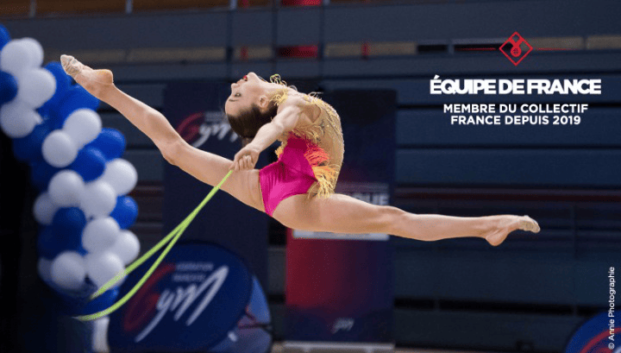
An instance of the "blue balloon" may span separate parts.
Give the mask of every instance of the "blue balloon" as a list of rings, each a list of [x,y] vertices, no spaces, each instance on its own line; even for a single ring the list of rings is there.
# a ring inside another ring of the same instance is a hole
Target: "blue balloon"
[[[35,127],[30,134],[22,138],[17,138],[13,139],[13,151],[16,158],[20,161],[34,163],[43,160],[42,151],[42,145],[44,140],[51,131],[47,123],[43,122]]]
[[[138,212],[138,205],[132,197],[128,196],[119,196],[115,207],[110,216],[117,221],[121,229],[126,229],[132,226],[135,222],[137,218]]]
[[[50,110],[50,117],[54,122],[54,126],[61,129],[68,116],[76,110],[84,108],[93,110],[97,110],[100,101],[85,90],[85,89],[78,85],[73,85],[62,98],[57,106]]]
[[[55,238],[55,235],[52,227],[42,227],[39,232],[37,240],[38,255],[48,258],[53,259],[60,253],[64,250],[59,245]]]
[[[59,254],[65,251],[76,251],[83,255],[87,253],[82,246],[80,237],[71,239],[67,239],[67,237],[60,233],[52,226],[48,226],[40,229],[37,241],[37,248],[39,256],[42,256],[50,259],[54,259]]]
[[[55,241],[54,249],[58,248],[63,249],[60,251],[76,251],[81,254],[85,254],[86,252],[82,246],[82,232],[87,222],[84,214],[78,207],[60,208],[54,216],[50,227]]]
[[[124,151],[126,144],[125,138],[123,134],[116,129],[108,128],[102,128],[101,132],[96,139],[87,145],[87,147],[94,147],[100,150],[108,161],[117,158],[121,157]]]
[[[0,106],[12,100],[16,97],[17,91],[17,82],[15,78],[11,75],[3,71],[0,71]]]
[[[84,213],[79,207],[67,207],[63,208],[60,208],[55,214],[52,221],[52,226],[55,231],[60,234],[71,236],[77,234],[78,238],[80,238],[82,231],[86,225],[87,221]]]
[[[0,24],[0,51],[11,39],[11,38],[8,31],[4,26]]]
[[[87,315],[102,311],[108,308],[114,304],[119,293],[119,288],[112,288],[105,292],[100,296],[93,300],[87,303],[85,307],[82,310],[82,315]]]
[[[40,191],[46,190],[51,179],[57,172],[61,170],[60,168],[56,168],[50,165],[43,160],[34,163],[31,168],[31,179],[35,187]]]
[[[56,80],[56,91],[54,96],[58,95],[59,91],[64,92],[68,91],[71,86],[71,78],[64,70],[61,63],[57,61],[52,61],[47,64],[44,68],[45,69],[52,73]]]
[[[80,244],[79,246],[75,251],[81,255],[84,256],[87,254],[88,254],[88,252],[83,246],[80,240]]]
[[[41,116],[49,118],[52,114],[51,115],[51,111],[58,111],[58,108],[61,101],[68,92],[70,88],[71,84],[71,80],[70,76],[65,73],[62,66],[59,62],[49,62],[44,68],[50,72],[54,77],[56,81],[56,87],[54,95],[37,110]]]
[[[91,181],[96,179],[103,174],[106,166],[106,159],[102,152],[97,148],[88,146],[80,150],[74,162],[68,167],[75,171],[80,175],[81,175],[85,182]]]

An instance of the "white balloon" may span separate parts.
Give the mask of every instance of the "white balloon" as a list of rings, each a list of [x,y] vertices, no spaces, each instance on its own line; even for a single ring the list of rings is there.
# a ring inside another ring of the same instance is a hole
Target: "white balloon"
[[[62,168],[67,166],[73,162],[77,156],[78,152],[78,148],[69,135],[61,130],[55,130],[48,135],[45,139],[42,146],[42,153],[45,160],[47,162],[51,165],[58,168]]]
[[[130,231],[126,230],[122,230],[119,237],[110,249],[109,251],[117,255],[122,261],[126,265],[130,264],[138,255],[140,251],[140,244],[138,239],[135,234]]]
[[[88,276],[98,287],[101,287],[118,274],[124,272],[124,267],[122,261],[115,254],[108,252],[101,252],[103,253],[89,254],[85,257]]]
[[[100,253],[109,249],[117,240],[120,234],[120,228],[117,222],[112,217],[107,217],[105,218],[97,218],[90,221],[83,230],[82,237],[82,243],[84,248],[91,253]]]
[[[45,225],[50,225],[56,212],[59,208],[51,199],[49,193],[45,192],[39,195],[35,201],[33,208],[33,212],[34,216],[38,223]]]
[[[22,45],[26,46],[30,57],[31,62],[30,63],[31,67],[39,67],[42,65],[44,57],[44,51],[41,45],[36,39],[32,38],[22,38],[21,41]]]
[[[34,61],[31,55],[28,43],[22,42],[24,41],[14,39],[5,45],[0,53],[0,69],[9,73],[17,77],[25,70],[33,67],[32,63]]]
[[[118,195],[124,195],[130,192],[136,185],[138,178],[137,172],[134,166],[126,160],[118,158],[107,163],[105,171],[101,178],[103,180],[111,185]]]
[[[37,268],[39,275],[44,281],[49,282],[51,281],[51,269],[52,261],[42,257],[38,260]]]
[[[84,190],[84,182],[81,176],[74,171],[70,170],[62,170],[55,174],[50,181],[48,191],[52,202],[61,207],[66,207],[79,206],[82,194]]]
[[[63,126],[63,131],[67,133],[78,146],[81,147],[94,140],[98,135],[101,132],[102,124],[100,116],[92,110],[88,109],[78,109],[68,117]]]
[[[76,252],[70,251],[66,251],[57,256],[53,261],[51,267],[51,278],[54,283],[63,289],[74,290],[79,289],[84,283],[86,275],[86,269],[84,259]]]
[[[56,82],[54,76],[47,70],[40,68],[33,69],[27,70],[18,77],[18,87],[17,98],[23,101],[32,108],[38,108],[44,104],[48,100],[52,97],[56,89]]]
[[[102,217],[109,216],[116,204],[117,197],[115,191],[106,181],[97,180],[86,184],[80,202],[80,206],[87,216]]]
[[[36,125],[42,122],[42,118],[35,110],[19,99],[13,99],[13,100],[3,105],[0,111],[0,126],[6,135],[12,138],[19,138],[24,137],[31,133]]]

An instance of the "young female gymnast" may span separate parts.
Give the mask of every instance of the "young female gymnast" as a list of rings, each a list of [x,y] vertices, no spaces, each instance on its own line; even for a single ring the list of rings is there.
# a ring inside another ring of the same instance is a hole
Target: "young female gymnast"
[[[184,141],[161,113],[124,93],[114,85],[111,70],[94,70],[70,56],[62,55],[61,60],[64,70],[89,92],[116,109],[153,141],[167,161],[207,184],[216,186],[231,169],[235,171],[221,188],[242,202],[273,217],[287,227],[302,230],[355,234],[364,233],[382,233],[426,241],[432,241],[449,238],[472,237],[483,238],[494,246],[501,244],[510,232],[519,229],[538,233],[539,225],[528,216],[503,215],[480,217],[459,217],[411,214],[395,207],[373,205],[345,195],[333,193],[343,160],[344,145],[339,116],[331,106],[313,95],[303,94],[281,81],[276,74],[268,83],[252,72],[231,85],[231,94],[225,105],[226,114],[232,128],[246,144],[235,156],[233,161],[193,147]],[[260,153],[277,140],[281,141],[277,161],[260,170],[254,169]]]

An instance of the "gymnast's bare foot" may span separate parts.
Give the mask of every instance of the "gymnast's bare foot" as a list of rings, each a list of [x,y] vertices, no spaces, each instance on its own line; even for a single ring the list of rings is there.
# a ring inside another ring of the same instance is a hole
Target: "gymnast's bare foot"
[[[528,216],[498,216],[496,228],[484,235],[484,238],[493,246],[498,246],[505,240],[510,233],[518,229],[535,233],[539,233],[540,228],[537,222]]]
[[[61,60],[62,66],[66,73],[73,77],[78,84],[79,84],[95,97],[102,100],[106,93],[114,86],[113,81],[113,75],[111,71],[106,69],[98,70],[94,70],[88,66],[84,65],[72,56],[65,55],[61,55]]]

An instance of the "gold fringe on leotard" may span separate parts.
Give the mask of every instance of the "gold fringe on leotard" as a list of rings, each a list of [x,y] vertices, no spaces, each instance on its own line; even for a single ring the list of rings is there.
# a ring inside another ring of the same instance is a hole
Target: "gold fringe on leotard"
[[[317,93],[313,92],[303,96],[308,104],[314,104],[328,114],[321,114],[322,118],[318,119],[310,126],[303,129],[296,128],[291,133],[298,137],[304,138],[307,142],[308,147],[305,156],[311,166],[318,183],[317,187],[312,194],[322,198],[326,198],[333,194],[335,189],[341,166],[330,163],[330,155],[319,146],[319,142],[325,131],[326,125],[328,125],[336,132],[336,136],[340,138],[342,144],[342,132],[340,126],[338,114],[332,107],[317,97]],[[272,94],[271,101],[280,106],[288,97],[288,87],[285,81],[281,79],[280,75],[276,74],[270,77],[270,82],[285,86]],[[284,140],[275,152],[279,158],[288,140]],[[309,197],[312,195],[309,191]]]

